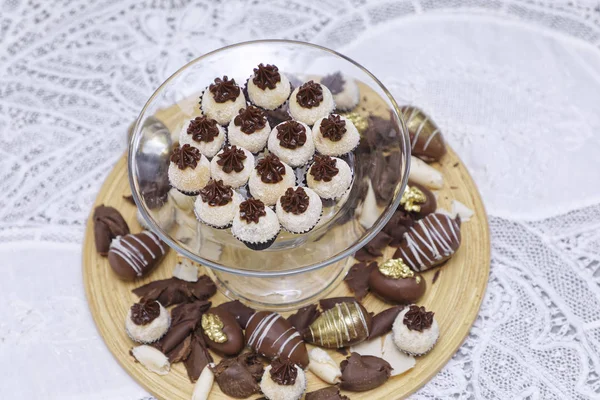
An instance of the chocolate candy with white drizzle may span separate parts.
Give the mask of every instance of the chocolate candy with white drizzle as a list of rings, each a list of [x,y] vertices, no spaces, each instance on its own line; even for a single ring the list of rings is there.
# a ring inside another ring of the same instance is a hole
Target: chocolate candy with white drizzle
[[[339,348],[356,344],[366,339],[369,335],[372,323],[371,316],[361,304],[356,301],[339,302],[326,311],[310,325],[305,335],[305,339],[310,343],[327,348]]]
[[[155,234],[149,231],[142,231],[141,233],[135,234],[129,234],[115,238],[111,243],[108,255],[108,261],[113,270],[121,279],[128,280],[133,280],[145,276],[157,266],[169,248]]]
[[[418,108],[410,106],[406,106],[401,109],[408,129],[411,143],[411,154],[427,162],[439,161],[447,151],[441,131],[431,118]]]

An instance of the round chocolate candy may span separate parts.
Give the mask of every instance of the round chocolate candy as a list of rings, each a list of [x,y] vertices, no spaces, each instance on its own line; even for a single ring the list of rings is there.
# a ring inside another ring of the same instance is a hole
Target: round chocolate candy
[[[416,302],[424,293],[426,289],[426,285],[425,281],[419,274],[414,272],[400,259],[392,259],[380,264],[377,268],[373,268],[369,277],[369,286],[371,291],[385,300],[401,304],[408,304]]]
[[[244,347],[244,336],[241,328],[233,315],[224,309],[212,308],[203,314],[201,322],[202,334],[208,347],[221,355],[230,356],[237,355]]]
[[[119,236],[112,240],[108,253],[108,261],[113,270],[118,277],[124,280],[133,280],[144,276],[150,273],[160,262],[169,248],[157,235],[149,231],[142,231],[141,233]]]

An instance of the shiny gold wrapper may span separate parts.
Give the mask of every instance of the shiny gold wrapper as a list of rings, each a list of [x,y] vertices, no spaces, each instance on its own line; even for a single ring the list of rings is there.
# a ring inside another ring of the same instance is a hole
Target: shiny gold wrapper
[[[224,324],[217,315],[209,313],[202,315],[201,325],[204,332],[209,339],[214,342],[219,343],[224,343],[228,340],[227,336],[223,331]]]
[[[363,306],[356,302],[344,302],[336,304],[333,308],[326,311],[310,325],[306,336],[306,340],[311,343],[326,348],[339,348],[358,343],[364,340],[368,337],[371,327],[371,315],[365,310]]]
[[[421,212],[421,204],[426,203],[427,199],[426,195],[418,188],[414,186],[407,186],[401,198],[400,203],[406,211],[411,212]]]
[[[385,262],[380,264],[378,267],[381,273],[386,276],[393,279],[398,279],[415,278],[418,284],[422,278],[418,275],[415,277],[415,273],[404,263],[402,259],[390,259]]]

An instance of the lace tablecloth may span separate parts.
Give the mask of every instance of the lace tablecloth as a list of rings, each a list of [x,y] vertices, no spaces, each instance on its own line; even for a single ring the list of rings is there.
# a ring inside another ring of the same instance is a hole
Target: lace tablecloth
[[[137,400],[148,396],[116,363],[98,335],[86,305],[81,276],[80,253],[85,221],[96,193],[112,166],[126,148],[125,131],[153,90],[178,67],[205,52],[233,42],[259,38],[278,37],[310,41],[340,50],[372,70],[391,90],[400,102],[418,104],[433,117],[473,174],[488,209],[492,233],[492,271],[482,309],[467,341],[444,369],[412,398],[565,399],[600,399],[600,143],[600,4],[596,1],[460,0],[319,0],[304,1],[116,0],[0,0],[0,258],[4,276],[0,281],[0,399],[96,399]]]

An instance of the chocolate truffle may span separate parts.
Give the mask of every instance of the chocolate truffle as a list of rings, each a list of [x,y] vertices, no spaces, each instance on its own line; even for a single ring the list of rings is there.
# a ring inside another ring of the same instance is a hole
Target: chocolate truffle
[[[315,151],[315,147],[310,127],[304,123],[293,120],[283,122],[272,129],[268,141],[268,148],[270,152],[278,156],[284,162],[293,167],[300,167],[306,164],[312,158]]]
[[[357,353],[352,353],[349,358],[340,363],[342,374],[340,387],[345,390],[360,392],[374,389],[382,385],[389,379],[392,368],[388,362],[378,357],[372,356],[362,356]]]
[[[289,104],[289,111],[292,118],[311,126],[320,118],[325,117],[333,111],[335,107],[333,97],[328,88],[321,84],[315,82],[311,80],[305,83],[293,91],[290,97]]]
[[[234,217],[239,205],[243,201],[243,197],[229,186],[225,185],[222,180],[211,180],[201,191],[195,202],[195,213],[199,221],[207,225],[220,229],[228,228],[232,223]]]
[[[415,107],[409,106],[404,106],[401,110],[409,133],[411,144],[411,154],[427,162],[439,161],[447,151],[441,131],[433,121],[421,110]]]
[[[327,156],[315,156],[313,164],[309,168],[306,178],[308,187],[315,191],[321,197],[325,199],[335,199],[341,197],[348,189],[352,182],[352,172],[348,164],[341,159]]]
[[[304,400],[351,400],[346,396],[341,394],[339,388],[336,386],[329,386],[319,390],[307,393]]]
[[[292,233],[305,233],[313,229],[317,224],[320,219],[322,212],[322,202],[318,195],[311,189],[296,186],[298,187],[288,188],[283,196],[281,196],[276,205],[276,213],[283,228]]]
[[[210,164],[212,177],[216,180],[222,180],[225,184],[234,188],[238,188],[246,184],[254,168],[255,160],[251,152],[243,148],[234,145],[226,147],[222,150],[212,159]]]
[[[170,316],[168,312],[159,302],[151,300],[146,302],[135,303],[128,312],[125,324],[127,333],[131,339],[137,342],[146,344],[155,342],[161,338],[166,333],[170,326]]]
[[[422,218],[434,212],[437,208],[437,202],[433,193],[425,187],[417,183],[409,182],[401,198],[400,206],[399,207],[412,215],[417,220]]]
[[[117,237],[126,235],[130,232],[127,224],[118,210],[112,207],[101,205],[95,208],[93,217],[94,225],[94,234],[97,253],[105,257],[108,253],[110,246],[112,240]]]
[[[133,280],[149,274],[160,262],[168,249],[168,247],[152,232],[143,230],[140,234],[129,234],[115,238],[111,243],[108,255],[108,261],[113,270],[121,279],[128,280]]]
[[[415,302],[422,297],[426,289],[426,285],[425,281],[419,274],[414,272],[400,259],[390,259],[373,269],[369,277],[369,286],[372,292],[385,300],[401,304],[410,304]]]
[[[268,110],[273,110],[283,105],[287,100],[290,95],[291,89],[291,85],[287,77],[279,71],[278,67],[269,64],[265,65],[261,63],[254,69],[254,73],[248,81],[247,86],[248,97],[253,104]]]
[[[332,114],[316,121],[313,127],[312,134],[314,141],[316,150],[322,154],[332,156],[340,156],[348,153],[352,151],[358,146],[360,139],[360,134],[352,122],[346,117],[335,114]]]
[[[233,315],[223,309],[213,308],[202,315],[201,325],[202,333],[206,343],[210,349],[222,355],[229,356],[236,355],[241,352],[245,345],[243,332]]]
[[[230,144],[244,148],[253,153],[257,153],[263,150],[265,147],[271,131],[271,126],[264,111],[254,106],[249,106],[240,110],[237,116],[229,123],[228,130],[228,139]]]
[[[215,380],[224,394],[236,398],[246,398],[260,391],[260,387],[258,383],[263,375],[263,366],[257,355],[252,353],[244,353],[235,358],[225,358],[216,366],[212,368],[215,376]]]
[[[179,141],[180,145],[189,144],[199,149],[202,154],[208,158],[212,158],[221,148],[225,141],[225,129],[218,124],[216,120],[204,116],[200,116],[189,121],[189,123],[184,126],[179,135]]]
[[[308,365],[308,355],[306,347],[301,336],[291,324],[278,313],[266,311],[259,311],[252,316],[248,322],[246,329],[246,334],[247,344],[258,353],[266,357],[271,359],[279,357],[284,359],[288,359],[292,362],[299,365],[304,368]]]
[[[311,324],[305,335],[305,339],[309,342],[313,344],[328,348],[338,348],[356,344],[366,339],[369,335],[371,327],[371,316],[359,303],[355,301],[338,303],[332,308],[326,311]]]
[[[423,307],[411,305],[400,312],[396,318],[393,325],[393,341],[398,349],[407,354],[414,356],[420,356],[426,354],[433,348],[439,337],[439,328],[433,312],[429,312]]]
[[[360,93],[359,88],[355,80],[338,72],[325,76],[321,79],[320,83],[329,89],[333,96],[336,107],[337,110],[344,111],[349,111],[355,108],[358,104],[360,100]]]
[[[273,360],[271,364],[265,370],[260,383],[261,390],[267,399],[272,400],[299,400],[306,389],[306,377],[303,369],[286,359],[282,360],[278,358]]]
[[[216,292],[216,287],[212,280],[207,275],[201,275],[196,282],[189,282],[175,278],[154,281],[132,290],[134,294],[146,301],[151,300],[156,300],[166,307],[182,303],[190,303],[199,300],[205,300],[213,296]]]
[[[201,100],[201,110],[203,114],[209,118],[216,120],[220,125],[227,125],[237,115],[239,110],[246,107],[246,100],[243,92],[233,79],[229,79],[225,76],[222,78],[216,78],[203,93]]]
[[[434,213],[427,216],[416,223],[405,235],[398,249],[394,255],[394,258],[401,258],[412,270],[420,272],[425,271],[439,265],[452,257],[460,245],[461,239],[460,227],[458,223],[447,215]]]
[[[275,205],[277,201],[285,192],[287,188],[295,186],[296,177],[291,167],[284,163],[274,154],[268,154],[259,160],[253,173],[251,173],[249,180],[249,189],[252,196],[262,201],[268,206]]]
[[[262,201],[251,198],[240,204],[234,218],[231,231],[234,237],[242,242],[248,247],[254,250],[263,250],[271,246],[279,234],[280,228],[279,222],[275,213],[271,208],[266,207]]]
[[[202,188],[209,182],[210,176],[210,164],[207,158],[201,154],[199,149],[189,144],[184,144],[182,147],[175,146],[172,152],[168,172],[169,180],[172,186],[187,195],[197,195]]]

